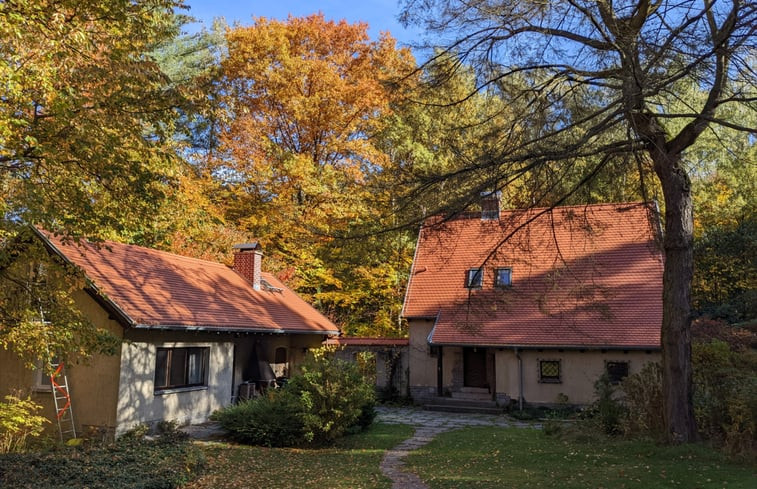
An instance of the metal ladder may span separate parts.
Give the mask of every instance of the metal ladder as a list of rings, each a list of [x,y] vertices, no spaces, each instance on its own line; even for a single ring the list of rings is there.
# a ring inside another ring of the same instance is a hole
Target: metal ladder
[[[62,361],[58,363],[51,363],[50,367],[53,372],[50,376],[51,383],[57,421],[61,441],[76,438],[76,433],[73,415],[71,400],[67,378],[65,371],[64,363]]]

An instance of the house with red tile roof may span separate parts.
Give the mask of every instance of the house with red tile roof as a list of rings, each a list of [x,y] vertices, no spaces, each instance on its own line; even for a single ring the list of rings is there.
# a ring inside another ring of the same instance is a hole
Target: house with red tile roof
[[[641,203],[606,204],[500,211],[498,196],[488,195],[482,203],[483,212],[427,220],[420,231],[403,310],[410,332],[410,391],[415,399],[426,400],[448,396],[496,401],[541,404],[564,402],[583,405],[593,400],[593,383],[606,371],[614,381],[640,370],[645,363],[659,360],[662,307],[663,256],[658,242],[659,230],[656,209]]]
[[[172,420],[181,423],[204,422],[212,412],[232,402],[239,395],[254,395],[289,373],[310,348],[319,347],[326,338],[340,334],[337,327],[271,274],[262,271],[262,252],[258,243],[235,245],[234,267],[136,246],[107,241],[96,245],[88,242],[74,243],[38,230],[37,235],[51,254],[81,269],[86,277],[88,285],[74,297],[79,308],[92,323],[121,339],[120,351],[114,356],[96,355],[89,364],[73,364],[66,367],[75,424],[79,433],[94,429],[120,433],[138,424]],[[3,371],[0,390],[34,387],[34,399],[42,403],[50,416],[55,418],[49,383],[40,372],[32,374],[5,352],[0,352],[0,367]]]

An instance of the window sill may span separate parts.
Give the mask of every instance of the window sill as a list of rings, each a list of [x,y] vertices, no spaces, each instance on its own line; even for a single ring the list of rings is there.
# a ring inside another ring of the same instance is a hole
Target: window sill
[[[552,384],[560,384],[563,382],[559,379],[541,379],[540,378],[539,383]]]
[[[204,390],[208,390],[208,386],[193,386],[191,387],[186,387],[163,389],[154,391],[154,396],[160,396],[170,394],[187,392]]]

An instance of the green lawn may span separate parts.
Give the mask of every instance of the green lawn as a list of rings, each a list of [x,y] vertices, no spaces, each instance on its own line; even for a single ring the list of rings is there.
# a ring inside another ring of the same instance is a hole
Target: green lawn
[[[390,481],[379,472],[379,465],[385,451],[412,435],[413,430],[410,426],[376,424],[365,432],[343,438],[333,447],[321,449],[301,449],[267,448],[221,443],[210,443],[203,446],[207,460],[205,475],[188,485],[183,489],[238,488],[269,488],[293,489],[308,488],[329,489],[390,488]]]
[[[695,489],[718,488],[737,488],[752,489],[757,487],[756,467],[731,463],[717,452],[704,446],[691,446],[667,447],[645,442],[633,442],[600,438],[567,441],[548,436],[539,430],[527,429],[482,427],[465,429],[441,434],[428,445],[412,453],[407,460],[407,465],[434,489],[451,488],[495,488],[499,489],[540,488],[570,489],[603,488],[678,488]]]

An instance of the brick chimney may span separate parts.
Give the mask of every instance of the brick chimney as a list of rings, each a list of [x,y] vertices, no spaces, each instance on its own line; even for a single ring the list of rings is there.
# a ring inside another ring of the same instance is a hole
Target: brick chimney
[[[233,270],[251,283],[254,290],[261,290],[261,267],[263,254],[259,243],[255,241],[256,242],[237,244],[233,246],[234,254]]]
[[[481,199],[480,203],[481,207],[481,220],[498,220],[500,216],[500,204],[501,192],[496,191],[494,192],[484,192],[480,193]]]

